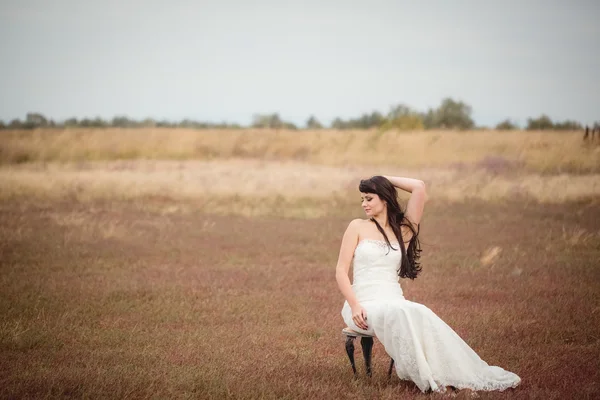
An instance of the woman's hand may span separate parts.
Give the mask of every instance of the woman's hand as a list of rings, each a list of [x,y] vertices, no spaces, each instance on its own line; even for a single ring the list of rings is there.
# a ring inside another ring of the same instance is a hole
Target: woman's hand
[[[361,304],[357,304],[356,306],[351,307],[352,315],[352,319],[356,326],[364,330],[368,330],[367,319],[367,315],[365,310],[359,305]]]

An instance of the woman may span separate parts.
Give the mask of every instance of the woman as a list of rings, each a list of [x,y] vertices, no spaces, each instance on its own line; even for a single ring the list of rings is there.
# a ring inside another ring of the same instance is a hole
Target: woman
[[[421,180],[401,177],[374,176],[359,183],[363,209],[369,219],[356,219],[350,222],[343,236],[336,272],[337,283],[346,300],[341,313],[345,322],[351,329],[376,336],[383,344],[388,354],[395,360],[396,372],[401,379],[410,379],[424,392],[428,391],[445,392],[447,386],[459,389],[484,390],[502,390],[517,386],[521,380],[519,376],[496,366],[490,366],[477,355],[454,331],[426,306],[405,299],[398,278],[416,278],[421,269],[418,262],[420,250],[418,237],[419,227],[427,197],[425,185]],[[399,207],[395,186],[411,193],[404,213]],[[349,269],[353,261],[353,284],[349,283]]]

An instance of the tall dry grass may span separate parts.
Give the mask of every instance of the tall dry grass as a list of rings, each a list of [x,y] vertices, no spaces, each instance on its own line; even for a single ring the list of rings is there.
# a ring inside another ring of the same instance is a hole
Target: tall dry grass
[[[316,165],[295,161],[271,161],[234,159],[205,161],[172,161],[136,160],[69,163],[33,163],[0,167],[0,200],[25,199],[42,203],[52,199],[85,202],[100,200],[112,201],[117,200],[134,201],[145,207],[152,203],[149,199],[168,202],[168,208],[180,211],[200,210],[214,214],[232,214],[250,216],[267,215],[289,217],[318,218],[328,215],[343,215],[350,209],[359,207],[358,180],[377,174],[411,176],[424,180],[428,186],[431,202],[461,203],[472,200],[497,203],[518,201],[551,204],[579,201],[598,202],[600,198],[600,174],[572,175],[568,174],[546,175],[498,168],[496,164],[446,169],[432,168],[408,170],[394,167],[347,166],[349,167]],[[406,192],[399,191],[400,199],[406,199]]]
[[[206,160],[228,158],[250,158],[268,160],[295,160],[331,166],[352,165],[384,165],[408,168],[439,167],[462,163],[473,164],[492,158],[540,173],[585,173],[600,172],[600,146],[589,146],[583,142],[581,132],[477,131],[436,131],[402,132],[316,130],[312,131],[260,130],[196,130],[163,128],[129,129],[84,129],[17,131],[4,131],[0,133],[0,162],[4,164],[31,162],[131,159],[193,159]]]

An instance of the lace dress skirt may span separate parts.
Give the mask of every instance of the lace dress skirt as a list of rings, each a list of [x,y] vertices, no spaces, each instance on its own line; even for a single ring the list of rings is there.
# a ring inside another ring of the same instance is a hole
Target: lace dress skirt
[[[520,376],[496,366],[490,366],[478,356],[456,332],[426,306],[405,299],[396,295],[385,300],[375,299],[361,299],[361,306],[366,310],[368,329],[363,331],[353,323],[350,306],[345,302],[342,312],[343,319],[350,328],[357,331],[375,335],[384,346],[387,352],[395,361],[396,372],[401,379],[411,380],[424,392],[429,390],[443,392],[446,386],[453,386],[459,389],[468,388],[474,390],[503,390],[516,387],[521,381]]]

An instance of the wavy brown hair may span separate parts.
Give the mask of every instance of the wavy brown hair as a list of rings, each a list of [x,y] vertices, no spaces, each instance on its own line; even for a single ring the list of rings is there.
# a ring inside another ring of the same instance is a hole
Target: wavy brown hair
[[[396,189],[388,179],[382,176],[374,176],[368,179],[361,180],[359,186],[359,191],[363,193],[368,193],[377,194],[381,199],[387,203],[387,214],[388,222],[392,229],[400,245],[400,249],[402,253],[401,262],[398,271],[399,278],[409,278],[414,280],[422,269],[419,261],[421,248],[418,236],[421,227],[418,223],[416,232],[410,220],[406,217],[399,204]],[[401,226],[407,226],[411,231],[413,235],[407,249],[402,238],[402,233]],[[387,236],[382,228],[374,218],[371,218],[384,237],[386,242],[390,248],[396,251],[392,246]]]

